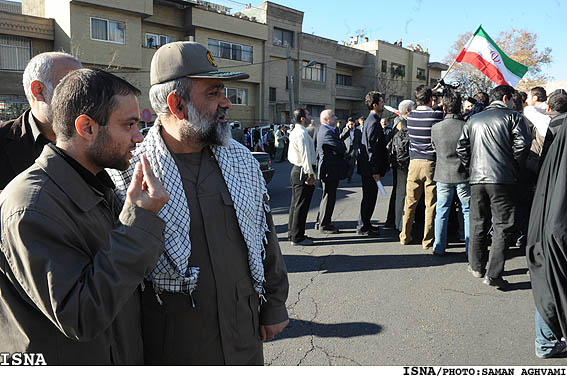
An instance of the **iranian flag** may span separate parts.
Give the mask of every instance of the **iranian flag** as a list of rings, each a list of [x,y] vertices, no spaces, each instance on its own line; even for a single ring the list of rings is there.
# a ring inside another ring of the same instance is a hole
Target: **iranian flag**
[[[509,58],[497,45],[484,30],[481,25],[479,27],[456,58],[456,62],[465,62],[472,65],[483,73],[490,79],[498,85],[505,85],[516,86],[528,70],[529,68]]]

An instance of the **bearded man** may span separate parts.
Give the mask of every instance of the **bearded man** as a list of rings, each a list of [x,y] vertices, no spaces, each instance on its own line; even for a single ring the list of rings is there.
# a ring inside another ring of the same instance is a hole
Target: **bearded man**
[[[57,143],[48,143],[33,165],[14,178],[0,195],[0,353],[5,355],[7,364],[19,364],[15,354],[36,354],[38,363],[53,365],[141,365],[143,361],[139,287],[163,251],[165,222],[156,215],[169,198],[164,188],[151,173],[146,159],[137,166],[122,209],[112,190],[114,186],[104,168],[127,169],[134,149],[144,138],[137,128],[139,118],[138,89],[122,79],[98,69],[78,69],[67,74],[56,87],[53,98],[53,128]]]
[[[263,365],[263,340],[270,340],[289,323],[285,303],[288,292],[287,272],[279,246],[268,204],[268,195],[259,165],[248,149],[231,138],[231,132],[226,120],[226,112],[232,103],[225,97],[223,79],[235,80],[249,78],[244,72],[219,72],[210,52],[200,44],[192,42],[176,42],[165,45],[156,51],[151,63],[150,77],[151,81],[150,100],[158,119],[136,151],[128,171],[112,173],[120,197],[124,200],[133,169],[142,154],[146,155],[153,170],[172,197],[159,214],[165,221],[165,250],[145,283],[142,301],[144,352],[146,365]]]

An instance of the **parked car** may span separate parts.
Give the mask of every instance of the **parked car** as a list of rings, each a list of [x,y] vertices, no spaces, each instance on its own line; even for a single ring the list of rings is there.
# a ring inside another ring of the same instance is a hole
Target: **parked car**
[[[260,164],[260,168],[264,177],[266,184],[269,184],[273,177],[275,170],[272,166],[272,162],[268,153],[262,152],[252,152],[252,154]]]

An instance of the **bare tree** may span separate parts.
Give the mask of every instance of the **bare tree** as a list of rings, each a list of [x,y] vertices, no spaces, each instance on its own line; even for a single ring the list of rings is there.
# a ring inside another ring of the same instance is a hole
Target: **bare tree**
[[[536,33],[532,33],[525,29],[512,29],[509,31],[501,32],[495,40],[496,44],[512,59],[525,65],[530,68],[524,77],[515,88],[522,90],[528,90],[535,86],[544,85],[550,78],[545,74],[544,69],[552,60],[551,53],[551,48],[547,47],[540,50],[537,47],[537,43],[538,37]],[[496,85],[481,72],[477,69],[470,65],[465,63],[456,63],[448,75],[448,79],[460,82],[463,93],[471,95],[480,91],[488,92]],[[444,61],[450,65],[461,51],[472,35],[472,33],[468,32],[459,36],[459,37],[451,47],[447,56]]]

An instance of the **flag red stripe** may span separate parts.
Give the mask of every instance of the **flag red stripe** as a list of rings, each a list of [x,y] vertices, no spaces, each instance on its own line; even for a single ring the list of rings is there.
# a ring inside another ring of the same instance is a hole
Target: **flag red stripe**
[[[498,68],[491,63],[485,60],[482,56],[477,53],[465,51],[463,49],[457,58],[457,62],[464,62],[468,63],[472,65],[479,70],[494,82],[498,85],[508,85],[507,81],[503,77]]]

